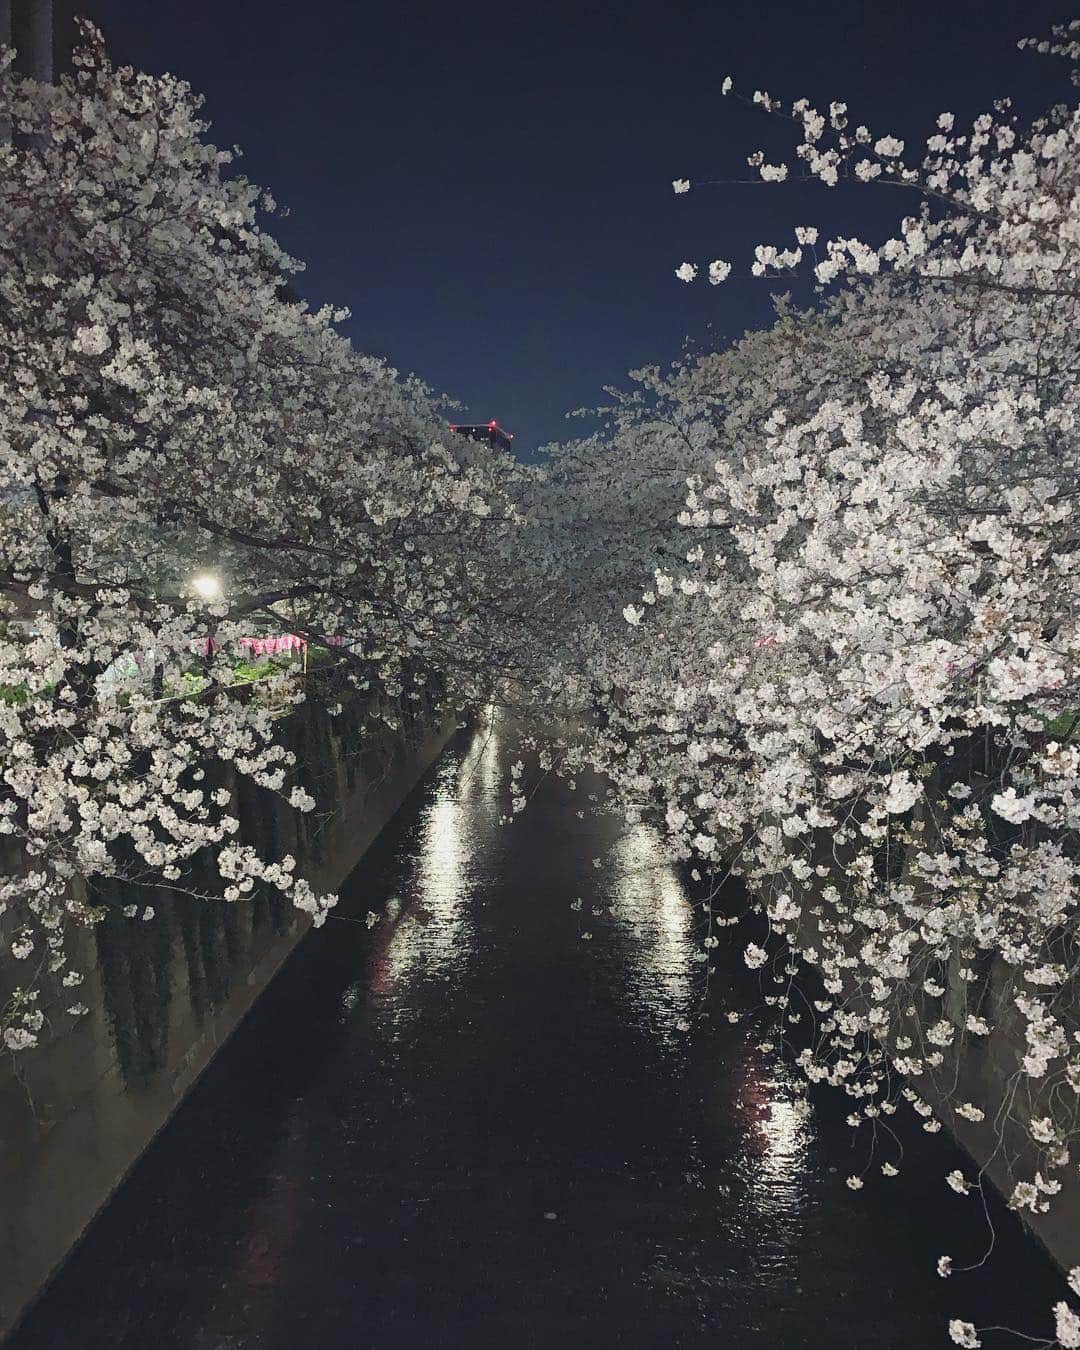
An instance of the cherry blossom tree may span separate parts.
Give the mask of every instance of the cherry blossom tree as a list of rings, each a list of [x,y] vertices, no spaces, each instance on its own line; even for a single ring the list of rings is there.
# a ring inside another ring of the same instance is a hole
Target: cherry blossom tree
[[[252,697],[233,688],[238,638],[256,631],[286,631],[327,644],[346,681],[374,696],[391,722],[403,700],[438,699],[453,707],[486,699],[500,662],[512,661],[515,594],[505,555],[518,516],[509,462],[445,432],[440,409],[423,386],[356,352],[334,327],[345,311],[311,310],[288,287],[298,268],[260,223],[275,203],[229,167],[234,156],[207,142],[197,99],[182,81],[112,66],[96,31],[87,27],[71,75],[50,86],[16,75],[9,52],[0,63],[0,122],[13,130],[0,158],[0,822],[18,858],[0,885],[4,945],[17,979],[0,1028],[7,1049],[31,1047],[44,1023],[41,992],[50,980],[74,989],[64,934],[102,916],[82,881],[100,875],[183,885],[196,853],[213,856],[226,901],[269,883],[320,923],[334,902],[296,875],[293,860],[265,858],[241,843],[228,789],[210,786],[209,766],[220,763],[310,810],[280,736],[280,711],[305,697],[302,679],[281,672]]]
[[[650,510],[643,484],[654,461],[669,480],[680,460],[688,486],[679,514],[651,531],[638,553],[642,580],[624,603],[625,637],[594,656],[572,643],[571,678],[551,678],[548,694],[580,728],[558,753],[571,772],[588,763],[605,774],[628,821],[659,821],[671,852],[713,889],[731,873],[746,881],[746,910],[767,935],[743,946],[808,1080],[832,1083],[852,1099],[851,1125],[867,1137],[866,1163],[848,1179],[858,1189],[875,1158],[886,1178],[903,1170],[888,1120],[905,1101],[930,1131],[986,1125],[994,1155],[989,1165],[1015,1209],[1039,1216],[1065,1187],[1075,1191],[1080,1111],[1078,888],[1080,881],[1080,723],[1077,382],[1080,321],[1080,112],[1064,103],[1025,127],[1005,101],[964,129],[943,113],[921,159],[909,160],[902,140],[850,122],[845,104],[784,106],[760,91],[751,102],[791,120],[800,139],[789,162],[748,161],[765,184],[805,177],[893,184],[911,203],[894,236],[879,245],[795,225],[788,239],[757,246],[749,271],[765,279],[811,268],[819,294],[805,312],[783,302],[773,327],[674,373],[661,392],[675,404],[664,423],[696,428],[676,457],[661,421],[616,426],[590,455],[597,467],[630,459],[620,489]],[[993,1038],[999,1058],[1019,1045],[999,1099],[975,1100],[964,1067],[970,1047]],[[1080,1346],[1080,1319],[1065,1299],[1053,1310],[1058,1345]],[[679,279],[725,281],[730,264],[681,264]],[[623,589],[634,570],[633,546],[608,559]],[[1076,60],[1075,24],[1042,48]],[[957,1345],[979,1345],[978,1328],[959,1318],[949,1328]],[[705,943],[743,917],[713,908]],[[955,1173],[948,1184],[965,1195],[985,1184]]]

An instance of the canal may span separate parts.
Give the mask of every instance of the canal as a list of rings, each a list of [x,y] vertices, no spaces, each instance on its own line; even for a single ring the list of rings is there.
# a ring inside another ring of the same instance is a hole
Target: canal
[[[706,1006],[701,944],[689,898],[649,834],[588,813],[586,792],[549,779],[513,825],[502,824],[510,736],[499,724],[453,742],[346,884],[337,917],[308,937],[124,1184],[10,1342],[14,1350],[388,1350],[425,1347],[660,1348],[910,1350],[946,1345],[948,1316],[1042,1332],[1062,1288],[1047,1259],[998,1205],[996,1250],[988,1269],[942,1281],[934,1270],[940,1253],[961,1261],[987,1244],[981,1206],[950,1191],[943,1174],[965,1163],[948,1142],[895,1117],[905,1153],[902,1177],[851,1192],[843,1179],[866,1164],[844,1123],[844,1100],[804,1097],[797,1075],[763,1045],[760,990],[734,950],[718,950]],[[989,1332],[986,1347],[1013,1343]]]

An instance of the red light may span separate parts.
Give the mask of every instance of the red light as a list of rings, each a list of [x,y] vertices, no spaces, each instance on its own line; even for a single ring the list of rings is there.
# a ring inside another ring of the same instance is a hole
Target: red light
[[[496,420],[491,420],[488,424],[489,429],[497,429],[497,424]]]

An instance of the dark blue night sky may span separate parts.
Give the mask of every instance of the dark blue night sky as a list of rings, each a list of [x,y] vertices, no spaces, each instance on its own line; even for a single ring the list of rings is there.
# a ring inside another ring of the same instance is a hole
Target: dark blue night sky
[[[725,73],[749,94],[757,86],[785,99],[846,100],[854,120],[921,140],[940,109],[970,116],[1004,93],[1030,113],[1067,88],[1062,69],[1014,49],[1015,40],[1073,16],[1069,0],[971,0],[797,4],[657,2],[516,5],[236,0],[92,0],[115,58],[182,76],[205,94],[215,142],[244,148],[243,170],[291,209],[274,232],[308,267],[298,286],[311,301],[349,305],[354,342],[462,400],[475,420],[496,417],[516,433],[520,451],[569,435],[565,412],[604,401],[602,389],[639,364],[673,360],[687,342],[716,344],[768,318],[768,284],[750,279],[745,262],[755,242],[787,243],[792,222],[878,237],[905,206],[895,189],[717,185],[674,198],[672,178],[745,178],[745,153],[784,144],[779,126],[719,94]],[[672,276],[678,262],[716,257],[743,264],[724,287],[684,286]]]

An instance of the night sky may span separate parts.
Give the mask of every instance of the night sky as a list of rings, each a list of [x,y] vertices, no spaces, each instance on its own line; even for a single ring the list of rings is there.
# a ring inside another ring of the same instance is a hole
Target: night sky
[[[347,329],[356,344],[461,400],[476,421],[496,417],[516,434],[520,452],[574,433],[566,411],[603,402],[603,389],[637,365],[674,360],[687,343],[716,345],[769,317],[769,284],[749,278],[747,260],[755,242],[788,243],[790,224],[814,224],[876,239],[905,208],[895,188],[720,185],[674,197],[670,180],[746,178],[745,154],[784,145],[784,130],[762,114],[719,95],[725,73],[745,92],[848,102],[852,121],[922,141],[938,110],[973,115],[1005,93],[1030,113],[1071,88],[1059,64],[1015,51],[1015,40],[1073,16],[1071,0],[919,0],[804,4],[643,2],[565,4],[361,3],[357,0],[155,0],[94,0],[88,4],[118,60],[183,76],[204,94],[214,141],[243,148],[242,170],[291,210],[271,225],[283,245],[308,263],[298,289],[314,303],[330,300],[353,310]],[[681,261],[733,260],[738,267],[724,287],[684,286],[672,274]]]

